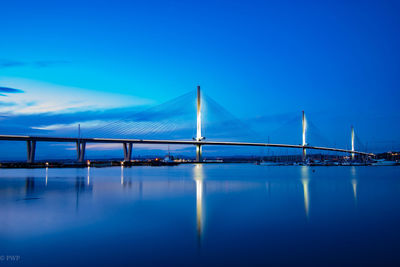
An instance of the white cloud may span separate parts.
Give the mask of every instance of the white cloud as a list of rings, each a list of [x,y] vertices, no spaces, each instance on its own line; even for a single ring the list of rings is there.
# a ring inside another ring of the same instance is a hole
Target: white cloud
[[[171,132],[171,129],[177,131],[187,129],[191,125],[184,124],[180,124],[172,122],[168,122],[169,127],[165,129],[162,127],[166,126],[166,122],[142,121],[135,122],[131,121],[126,122],[122,121],[118,123],[118,128],[124,129],[124,135],[129,135],[155,133]],[[79,121],[67,124],[62,124],[58,123],[47,125],[33,126],[32,129],[43,130],[60,130],[75,129],[79,123],[83,129],[90,129],[94,127],[100,127],[109,125],[114,121],[102,120],[89,120],[87,121]]]
[[[37,126],[31,127],[32,129],[43,130],[57,130],[64,129],[62,130],[69,129],[76,129],[77,125],[80,124],[81,126],[82,127],[89,128],[101,125],[105,123],[107,121],[97,120],[89,120],[91,121],[73,122],[75,123],[63,124],[53,124],[49,125]]]
[[[126,95],[106,92],[102,92],[81,88],[64,86],[32,80],[17,78],[9,78],[1,77],[0,82],[1,86],[20,89],[25,93],[15,94],[10,94],[6,97],[0,97],[2,103],[12,103],[12,105],[4,105],[0,106],[0,112],[18,114],[34,114],[51,112],[56,113],[66,113],[80,111],[99,109],[119,108],[124,107],[150,104],[151,100],[139,98],[131,95]]]

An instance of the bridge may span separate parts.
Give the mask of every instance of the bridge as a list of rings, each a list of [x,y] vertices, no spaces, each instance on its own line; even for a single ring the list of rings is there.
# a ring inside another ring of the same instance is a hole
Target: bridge
[[[306,150],[316,150],[338,152],[349,153],[354,160],[355,154],[370,157],[376,156],[374,154],[355,150],[354,133],[354,128],[351,126],[351,150],[331,147],[314,146],[308,145],[306,141],[306,120],[304,110],[302,114],[302,145],[268,143],[246,142],[206,141],[202,134],[202,110],[200,86],[197,86],[197,112],[196,137],[191,140],[162,140],[140,139],[110,138],[86,138],[34,136],[24,135],[0,135],[0,140],[9,141],[22,141],[27,143],[27,163],[33,163],[35,159],[36,145],[37,142],[64,142],[76,144],[77,158],[77,162],[84,162],[85,158],[86,144],[91,143],[98,143],[121,144],[124,152],[124,161],[130,161],[132,157],[133,144],[154,144],[177,145],[181,145],[196,146],[196,162],[203,162],[202,151],[202,146],[235,146],[258,147],[288,148],[301,149],[304,162],[306,159]]]

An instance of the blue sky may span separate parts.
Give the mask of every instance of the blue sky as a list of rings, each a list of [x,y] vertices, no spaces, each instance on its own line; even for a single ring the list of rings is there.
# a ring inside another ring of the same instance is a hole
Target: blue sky
[[[124,114],[156,105],[193,90],[199,83],[207,95],[215,100],[235,116],[249,123],[266,138],[303,110],[328,140],[342,147],[348,145],[349,127],[353,124],[362,140],[379,151],[398,147],[400,134],[398,107],[400,78],[400,16],[400,3],[396,1],[110,1],[15,1],[2,2],[0,24],[0,114],[2,119],[0,130],[9,133],[22,131],[40,133],[31,127],[65,124],[62,119],[73,125],[84,122],[88,111],[100,123],[120,117]],[[297,142],[298,123],[283,129],[279,137],[290,142]],[[42,125],[33,125],[37,115],[42,118]],[[3,88],[19,89],[24,92],[10,92]]]

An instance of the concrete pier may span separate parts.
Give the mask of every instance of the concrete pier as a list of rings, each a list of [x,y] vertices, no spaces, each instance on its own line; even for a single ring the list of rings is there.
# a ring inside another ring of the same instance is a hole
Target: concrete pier
[[[132,155],[132,150],[133,144],[131,143],[123,143],[124,159],[124,161],[131,161]]]
[[[202,162],[202,145],[198,144],[197,146],[196,144],[196,161],[198,162]]]
[[[86,142],[84,141],[78,140],[76,144],[77,150],[77,161],[81,163],[85,162],[84,161],[85,156]]]
[[[27,140],[27,162],[29,163],[33,163],[35,159],[36,142],[35,140]]]

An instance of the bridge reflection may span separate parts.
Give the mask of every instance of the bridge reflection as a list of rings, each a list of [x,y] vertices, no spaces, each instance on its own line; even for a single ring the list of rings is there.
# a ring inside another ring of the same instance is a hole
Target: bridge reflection
[[[356,168],[355,166],[351,166],[351,170],[350,171],[352,179],[351,180],[352,187],[353,191],[354,201],[355,205],[357,205],[357,177]]]
[[[196,164],[194,168],[194,178],[196,185],[196,204],[197,226],[197,230],[198,238],[199,242],[201,242],[203,233],[204,222],[203,213],[203,190],[204,180],[203,165],[201,164]]]
[[[204,226],[216,224],[206,221],[207,213],[205,208],[206,198],[216,194],[220,196],[217,201],[210,202],[209,205],[215,208],[216,205],[232,205],[231,199],[234,199],[242,194],[249,194],[251,200],[236,199],[242,208],[246,205],[255,205],[260,206],[276,215],[289,209],[293,216],[305,216],[308,222],[313,213],[309,211],[313,206],[311,193],[315,191],[318,195],[331,194],[333,200],[336,193],[340,193],[340,198],[344,197],[357,205],[358,195],[358,187],[357,166],[341,170],[349,170],[345,179],[326,180],[322,183],[319,179],[312,179],[314,169],[308,166],[290,167],[299,168],[286,179],[277,179],[267,176],[256,179],[248,178],[244,179],[233,176],[228,179],[219,176],[213,172],[209,172],[208,165],[196,164],[182,168],[159,168],[157,176],[148,176],[153,173],[152,168],[126,167],[107,169],[112,172],[105,175],[98,175],[104,170],[95,168],[73,169],[75,175],[60,178],[55,169],[47,169],[27,171],[30,175],[22,179],[17,179],[10,183],[0,183],[0,189],[4,199],[8,194],[18,195],[17,199],[26,200],[40,199],[44,209],[60,208],[52,205],[52,202],[47,200],[62,199],[63,205],[73,207],[76,212],[87,211],[88,207],[105,205],[110,206],[125,203],[135,203],[135,201],[165,201],[169,203],[174,203],[174,207],[190,213],[196,217],[193,221],[198,242],[202,244],[206,231]],[[192,207],[178,204],[193,201],[195,197]],[[279,207],[281,211],[270,209],[274,205]],[[319,206],[324,205],[320,201],[313,204]],[[319,173],[324,169],[316,169]],[[182,199],[182,201],[171,201],[177,199]],[[318,213],[317,207],[314,212]],[[67,171],[63,169],[60,173]],[[269,171],[263,174],[268,175]]]
[[[310,168],[307,166],[301,166],[301,180],[303,188],[304,201],[304,205],[305,213],[307,220],[309,217],[309,172]]]

